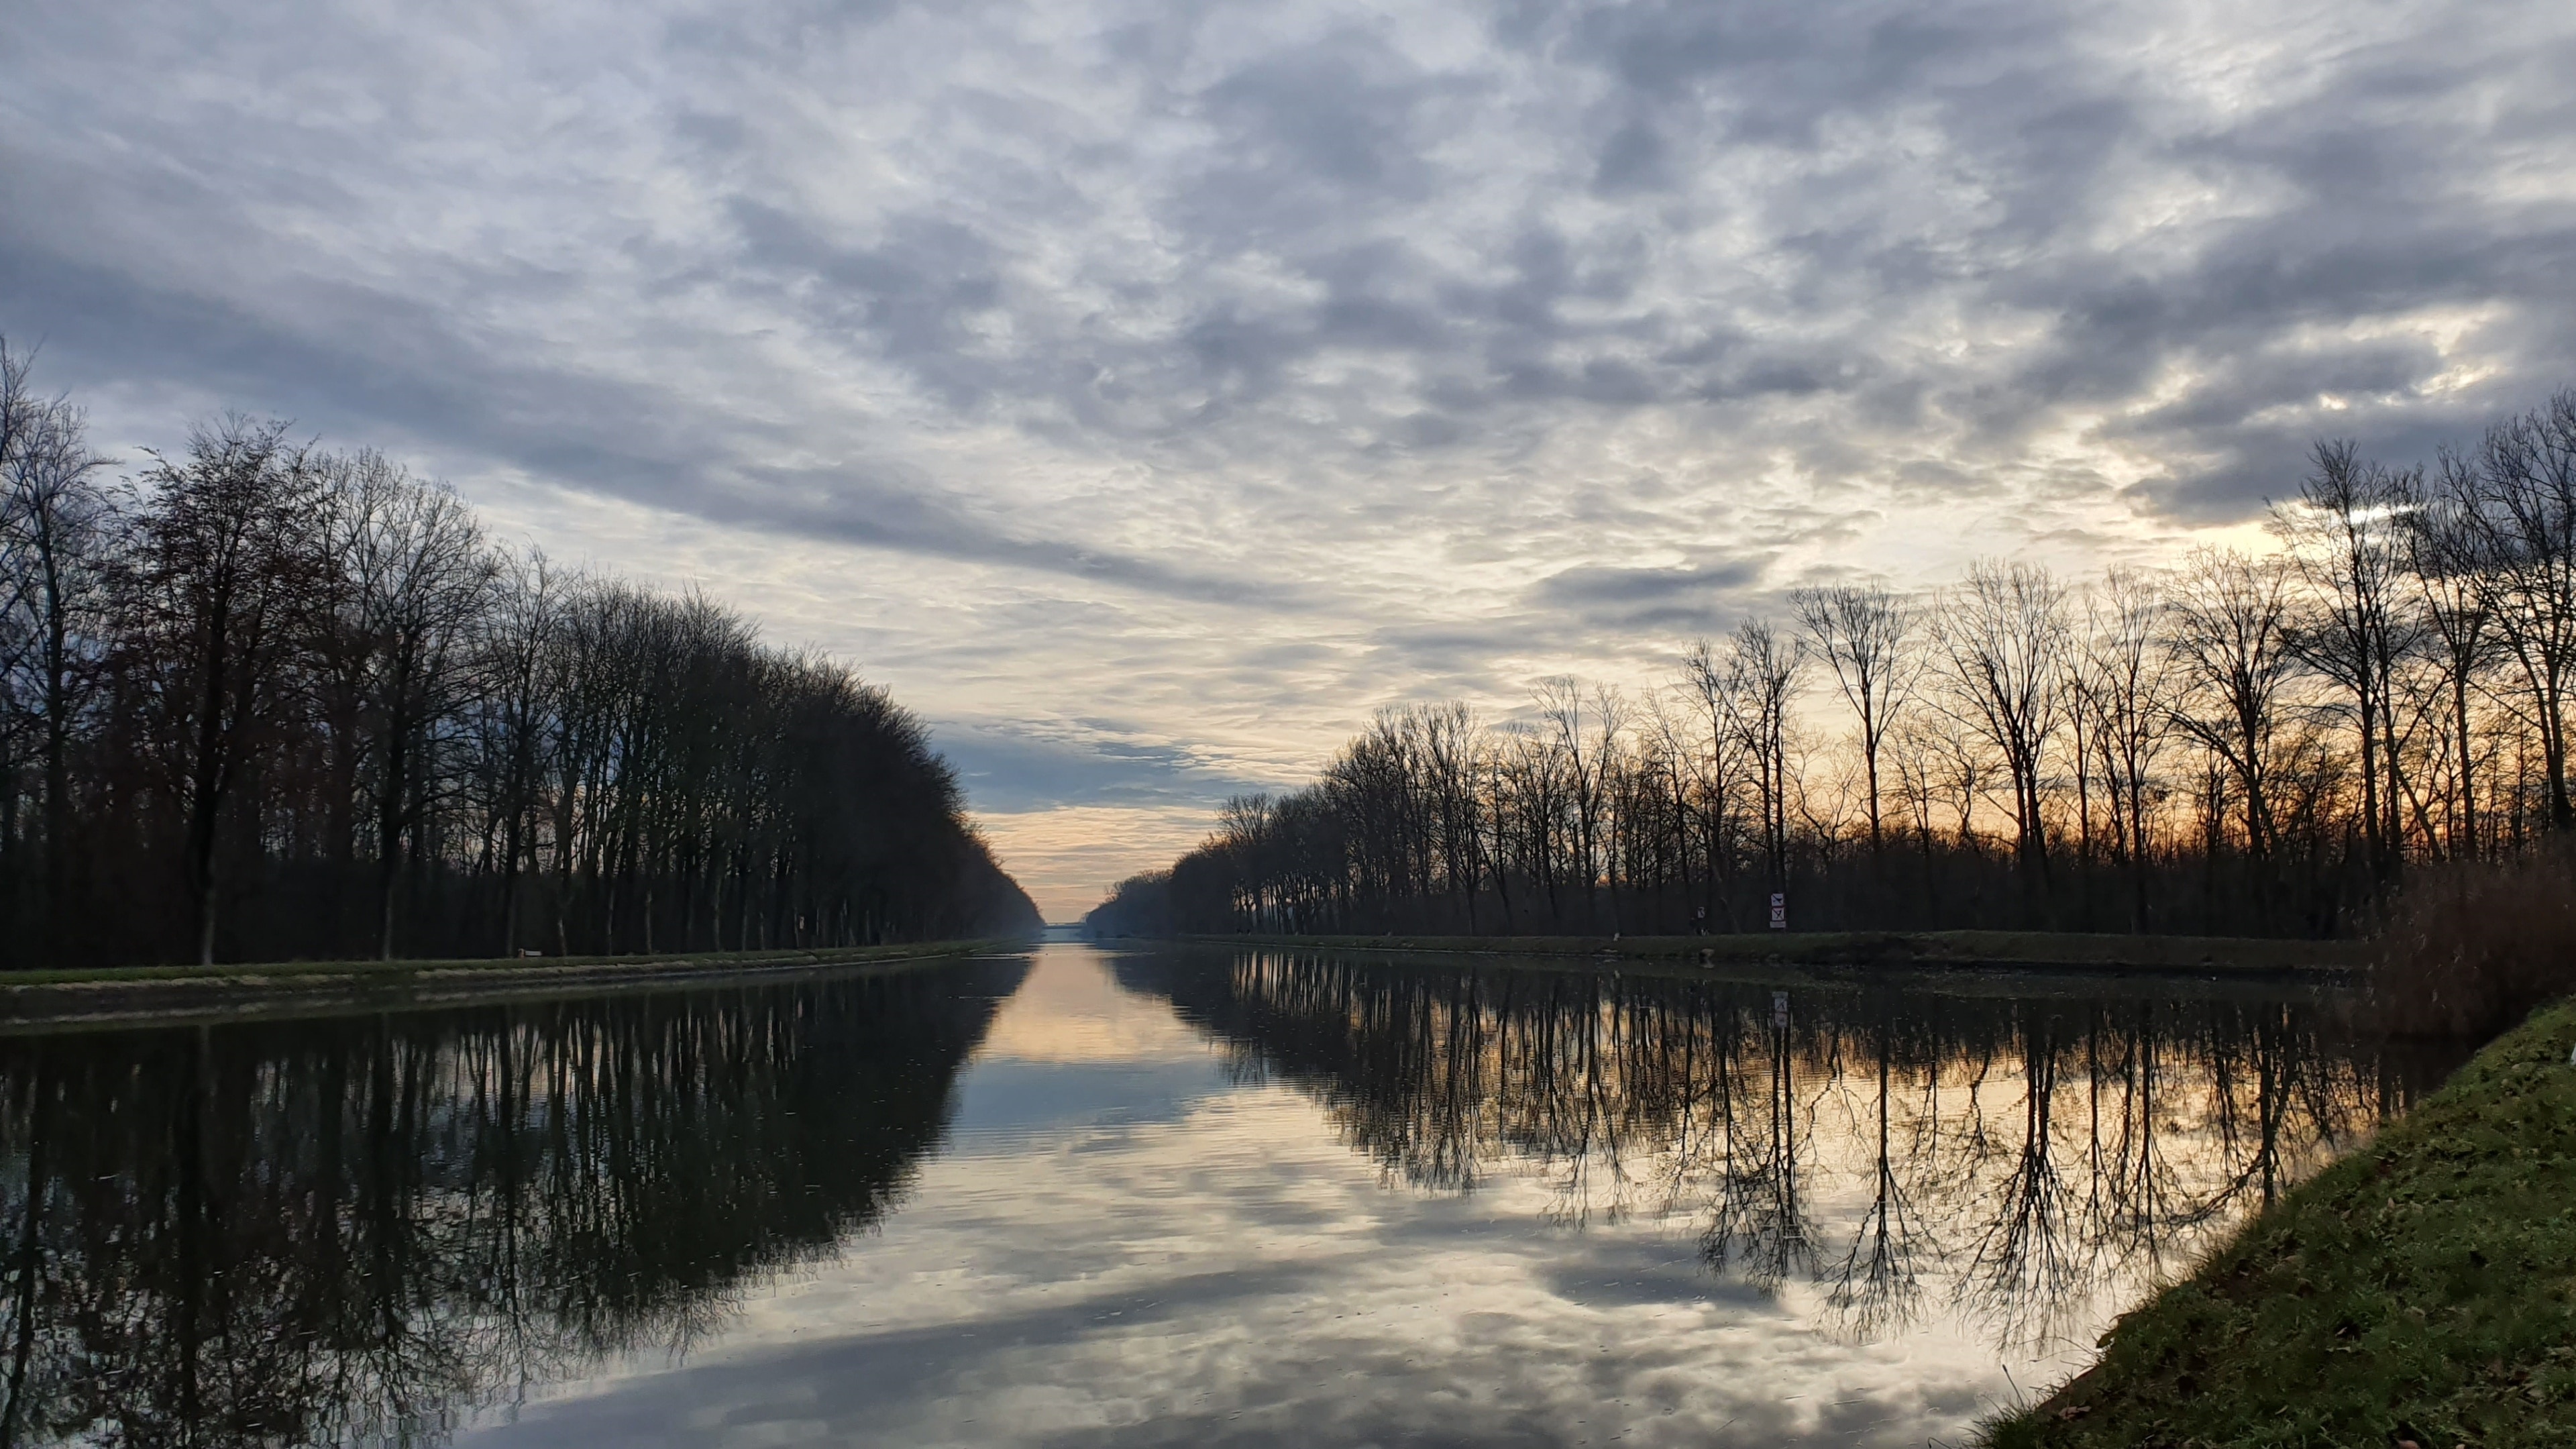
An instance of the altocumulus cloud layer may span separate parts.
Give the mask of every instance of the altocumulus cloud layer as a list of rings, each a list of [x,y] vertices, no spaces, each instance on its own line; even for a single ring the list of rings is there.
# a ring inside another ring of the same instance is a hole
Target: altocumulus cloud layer
[[[1676,646],[1805,580],[1853,570],[1935,580],[1976,552],[2014,551],[2082,566],[2244,523],[2324,432],[2411,457],[2576,378],[2576,12],[2558,3],[1781,5],[980,3],[103,4],[32,7],[0,42],[0,319],[122,450],[173,443],[190,414],[236,405],[409,455],[554,552],[709,588],[754,607],[777,633],[843,650],[938,720],[1010,862],[1059,916],[1181,841],[1228,788],[1297,778],[1371,706],[1452,693],[1510,707],[1539,673],[1651,674]]]

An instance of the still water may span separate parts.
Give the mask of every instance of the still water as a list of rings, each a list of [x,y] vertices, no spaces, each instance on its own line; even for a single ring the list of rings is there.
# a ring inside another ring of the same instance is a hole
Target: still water
[[[6,1443],[599,1445],[1913,1445],[1960,1442],[1979,1415],[2081,1367],[2102,1327],[2226,1228],[2402,1108],[2449,1064],[2397,1058],[2344,1029],[2338,1003],[2305,995],[1952,978],[1842,986],[1254,951],[1114,950],[1064,945],[900,974],[454,1010],[0,1040]]]

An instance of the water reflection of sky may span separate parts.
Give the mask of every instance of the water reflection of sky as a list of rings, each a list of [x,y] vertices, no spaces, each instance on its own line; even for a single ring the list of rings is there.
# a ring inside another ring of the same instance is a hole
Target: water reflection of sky
[[[1998,1349],[1997,1322],[1957,1289],[1991,1248],[1971,1209],[2012,1213],[1968,1161],[1940,1204],[1923,1200],[1920,1306],[1911,1324],[1858,1333],[1818,1272],[1794,1272],[1771,1288],[1703,1260],[1704,1192],[1670,1150],[1606,1161],[1490,1163],[1472,1193],[1417,1186],[1351,1148],[1350,1106],[1284,1074],[1260,1072],[1153,996],[1122,990],[1088,947],[1054,946],[999,1014],[958,1087],[948,1148],[922,1164],[903,1206],[834,1261],[754,1290],[722,1328],[684,1353],[637,1356],[480,1421],[459,1439],[473,1445],[1072,1444],[1903,1444],[1959,1439],[1978,1414],[2079,1364],[2091,1331],[2141,1291],[2147,1267],[2128,1259],[2056,1304],[2057,1337]],[[1832,1268],[1872,1208],[1876,1092],[1849,1071],[1799,1085],[1813,1256]],[[1920,1095],[1907,1096],[1910,1129],[1999,1134],[2020,1121],[2029,1101],[2012,1062],[1945,1084],[1927,1129]],[[2195,1103],[2175,1102],[2171,1152],[2188,1155]],[[2186,1261],[2190,1234],[2178,1234],[2165,1261]]]

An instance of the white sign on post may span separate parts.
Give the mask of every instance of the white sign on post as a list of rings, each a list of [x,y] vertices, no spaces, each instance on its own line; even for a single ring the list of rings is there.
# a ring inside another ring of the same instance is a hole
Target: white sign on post
[[[1786,900],[1785,893],[1775,892],[1770,895],[1770,928],[1776,930],[1786,930]]]
[[[1786,991],[1775,990],[1772,994],[1773,1025],[1775,1030],[1783,1031],[1787,1029],[1789,1017],[1789,997]]]

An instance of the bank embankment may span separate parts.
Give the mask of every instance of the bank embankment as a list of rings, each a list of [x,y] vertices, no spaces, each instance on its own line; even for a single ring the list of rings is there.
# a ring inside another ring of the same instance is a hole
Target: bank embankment
[[[2558,1003],[2490,1045],[2412,1113],[2263,1213],[2190,1277],[2125,1316],[2104,1336],[2100,1362],[2047,1399],[1989,1427],[1990,1449],[2129,1449],[2190,1445],[2246,1449],[2317,1445],[2511,1448],[2576,1445],[2576,1024],[2576,1002]]]
[[[1689,936],[1228,935],[1197,938],[1205,941],[1290,948],[1386,951],[1812,967],[2023,968],[2069,973],[2138,971],[2226,976],[2335,976],[2361,969],[2365,948],[2356,943],[2268,939],[1965,930],[1920,932],[1791,932]]]
[[[953,941],[825,950],[785,950],[643,956],[308,962],[144,967],[14,973],[0,979],[0,1034],[75,1028],[440,1007],[531,996],[573,996],[904,967],[1022,943],[1003,941]]]

